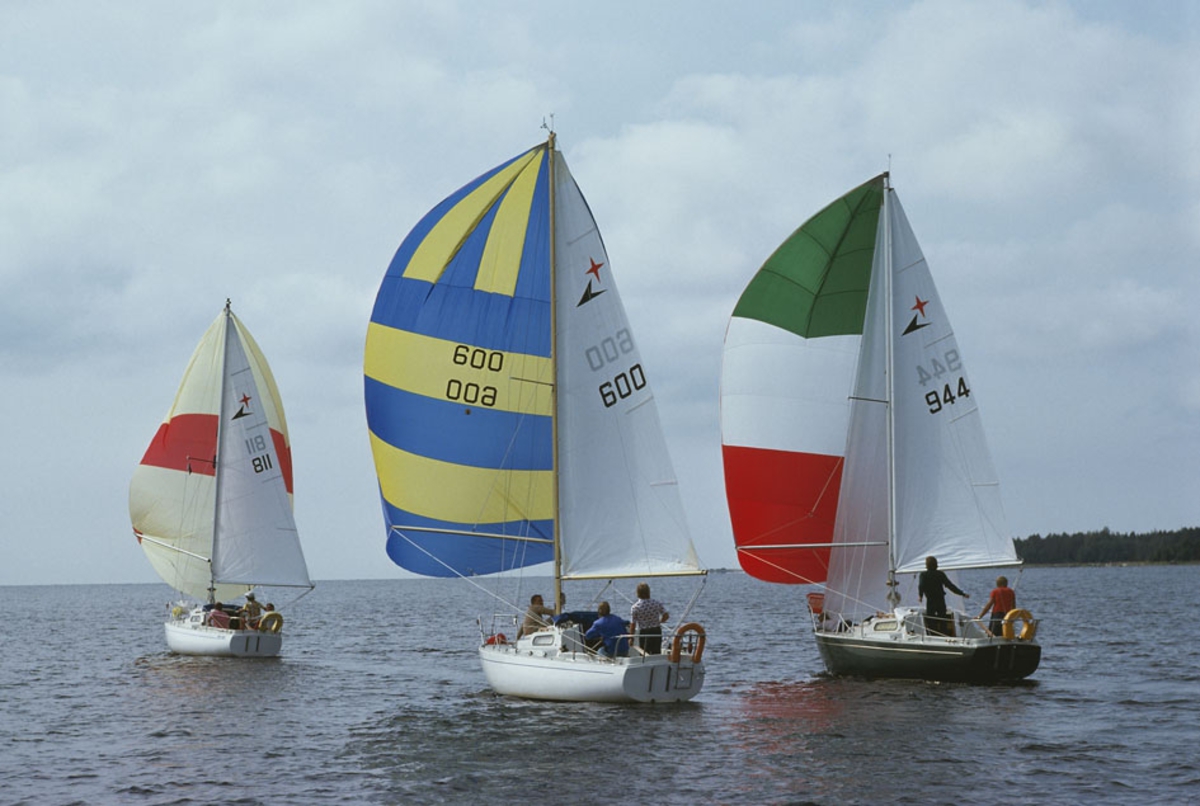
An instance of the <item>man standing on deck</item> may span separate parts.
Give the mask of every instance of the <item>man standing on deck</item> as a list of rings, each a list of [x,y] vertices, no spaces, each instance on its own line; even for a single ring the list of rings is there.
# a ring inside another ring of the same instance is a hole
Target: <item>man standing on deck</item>
[[[668,620],[669,614],[662,603],[650,597],[649,583],[642,582],[636,587],[638,599],[632,607],[631,616],[632,628],[638,633],[634,644],[648,654],[659,654],[662,650],[662,623]]]
[[[970,597],[950,581],[944,572],[938,570],[936,557],[928,556],[926,560],[926,570],[919,575],[918,600],[927,599],[925,622],[927,633],[953,637],[955,633],[953,622],[948,616],[945,599],[945,589],[949,588],[952,592],[965,598]]]

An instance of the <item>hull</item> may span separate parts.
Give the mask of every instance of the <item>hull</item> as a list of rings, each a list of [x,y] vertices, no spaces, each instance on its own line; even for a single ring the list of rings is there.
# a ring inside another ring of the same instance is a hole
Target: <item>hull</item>
[[[827,670],[832,675],[871,678],[917,679],[950,682],[989,683],[1021,680],[1035,672],[1040,662],[1041,646],[1034,641],[991,637],[967,620],[959,620],[957,631],[962,637],[946,637],[925,633],[918,611],[893,617],[870,619],[839,632],[815,630],[817,646]]]
[[[280,653],[283,636],[279,633],[261,632],[253,630],[234,630],[205,626],[189,620],[170,620],[164,626],[168,646],[173,653],[188,655],[223,657],[275,657]]]
[[[530,699],[557,701],[625,703],[680,702],[690,700],[700,692],[705,678],[704,664],[686,656],[673,663],[667,654],[642,655],[613,659],[599,656],[582,648],[565,650],[555,648],[572,645],[570,635],[558,630],[548,630],[520,640],[515,644],[486,644],[480,647],[479,655],[488,684],[499,694]]]
[[[1038,667],[1041,651],[1040,644],[994,639],[987,642],[960,640],[957,644],[930,638],[918,644],[908,645],[885,645],[880,642],[837,636],[817,635],[817,645],[828,672],[833,675],[878,678],[920,679],[937,681],[986,683],[1020,680],[1032,674]]]

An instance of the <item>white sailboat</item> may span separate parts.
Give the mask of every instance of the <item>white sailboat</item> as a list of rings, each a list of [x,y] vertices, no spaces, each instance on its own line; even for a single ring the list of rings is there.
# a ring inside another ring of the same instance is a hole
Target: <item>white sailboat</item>
[[[136,469],[131,483],[129,504],[134,533],[159,577],[190,600],[175,605],[165,626],[168,647],[179,654],[266,657],[277,655],[282,645],[282,615],[275,611],[264,614],[254,627],[234,612],[233,599],[250,594],[257,587],[312,588],[293,517],[291,452],[283,409],[269,366],[258,347],[228,303],[203,336],[190,361],[172,405]],[[213,613],[217,602],[229,606]]]
[[[563,611],[562,581],[624,579],[703,574],[692,543],[646,370],[618,294],[596,223],[551,134],[548,140],[472,181],[429,212],[400,246],[379,291],[368,332],[365,355],[366,410],[388,534],[388,554],[399,566],[424,575],[472,577],[553,562],[556,610]],[[498,693],[547,700],[637,702],[691,700],[704,684],[703,629],[685,622],[667,636],[667,652],[607,658],[587,648],[582,638],[591,614],[578,614],[511,642],[481,618],[480,659],[489,684]]]
[[[840,675],[979,681],[1020,679],[1034,673],[1040,660],[1035,621],[1026,610],[1011,611],[1002,635],[991,635],[983,623],[963,612],[953,613],[953,629],[928,630],[915,583],[930,555],[944,571],[1018,565],[965,362],[919,246],[886,173],[849,192],[810,219],[775,252],[743,292],[727,330],[721,396],[727,494],[741,564],[751,575],[777,582],[824,583],[825,591],[808,595],[815,637],[827,671]]]

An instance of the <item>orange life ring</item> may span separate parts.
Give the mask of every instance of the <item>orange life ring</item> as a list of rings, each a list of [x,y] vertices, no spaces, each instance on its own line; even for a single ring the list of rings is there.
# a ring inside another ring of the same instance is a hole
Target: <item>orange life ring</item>
[[[1020,609],[1012,609],[1004,616],[1002,634],[1004,639],[1011,640],[1032,641],[1036,635],[1038,625],[1028,610]],[[1014,623],[1018,621],[1022,622],[1022,629],[1018,635]]]
[[[279,633],[283,625],[283,616],[274,610],[263,615],[259,623],[259,630],[263,632],[274,633]]]
[[[505,633],[497,633],[488,637],[485,642],[486,645],[503,645],[508,643]]]
[[[691,656],[692,663],[699,663],[702,657],[706,641],[706,636],[703,627],[697,623],[689,622],[679,627],[675,633],[669,657],[671,663],[678,663],[682,655],[682,638],[685,633],[694,632],[698,637],[696,646]]]

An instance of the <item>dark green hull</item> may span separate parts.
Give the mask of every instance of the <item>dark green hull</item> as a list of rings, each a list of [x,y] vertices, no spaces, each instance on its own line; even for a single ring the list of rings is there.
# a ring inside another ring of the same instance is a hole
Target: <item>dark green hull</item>
[[[817,645],[828,672],[833,675],[872,678],[919,679],[952,682],[989,683],[1021,680],[1034,673],[1040,663],[1041,647],[1035,642],[997,639],[977,640],[944,640],[933,638],[911,641],[866,640],[848,634],[816,633]]]

